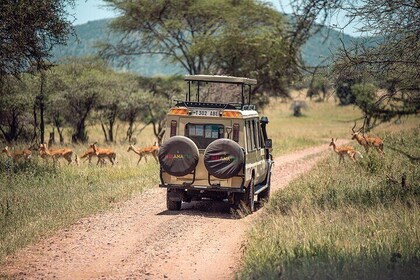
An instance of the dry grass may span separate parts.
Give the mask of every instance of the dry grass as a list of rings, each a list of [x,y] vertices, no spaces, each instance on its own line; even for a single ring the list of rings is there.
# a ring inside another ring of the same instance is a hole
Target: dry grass
[[[51,234],[58,229],[67,227],[81,218],[112,207],[118,202],[128,199],[133,195],[151,187],[157,187],[158,181],[158,166],[153,158],[149,158],[147,164],[144,160],[137,166],[138,156],[133,153],[127,153],[128,145],[107,145],[99,143],[100,147],[111,147],[117,152],[117,163],[113,167],[108,160],[104,167],[96,166],[96,156],[90,164],[82,161],[79,167],[73,164],[69,165],[62,159],[57,167],[51,163],[46,163],[35,155],[30,162],[21,162],[15,163],[1,154],[0,161],[0,263],[5,255],[12,253],[16,250]],[[79,156],[87,149],[89,145],[69,145]],[[140,145],[150,145],[154,144],[154,139],[145,133]]]
[[[326,102],[314,102],[304,98],[305,93],[296,91],[291,94],[296,100],[305,100],[309,108],[303,111],[303,117],[294,117],[291,108],[290,110],[291,101],[285,102],[281,99],[273,100],[268,107],[264,109],[262,113],[268,116],[270,122],[268,126],[268,136],[273,139],[273,152],[275,156],[281,155],[291,151],[299,150],[308,147],[323,144],[327,144],[334,138],[351,140],[352,128],[356,119],[359,126],[364,122],[360,120],[362,113],[356,106],[338,106],[332,97]],[[402,120],[400,124],[388,123],[383,124],[373,130],[370,134],[386,136],[384,133],[390,133],[397,132],[414,128],[420,124],[418,118],[411,117]],[[352,144],[356,148],[358,144],[354,141]]]
[[[312,171],[296,180],[287,188],[276,193],[265,208],[262,216],[249,234],[249,241],[246,247],[242,269],[239,275],[240,279],[418,279],[419,273],[420,261],[420,170],[418,166],[420,158],[420,127],[417,121],[417,128],[403,133],[387,133],[385,150],[386,156],[382,157],[373,151],[356,164],[347,161],[344,165],[338,165],[336,157],[332,154]]]
[[[143,191],[148,188],[157,187],[158,181],[158,166],[150,156],[147,164],[143,159],[140,165],[136,166],[138,156],[131,152],[127,153],[128,143],[124,141],[126,126],[119,124],[116,144],[108,145],[103,143],[103,134],[99,126],[92,126],[88,128],[90,142],[98,141],[99,147],[116,149],[117,163],[114,167],[107,163],[105,167],[97,167],[95,158],[91,165],[82,162],[80,167],[73,165],[68,166],[63,162],[58,166],[47,164],[35,157],[31,162],[15,164],[4,155],[0,155],[0,262],[8,254],[53,233],[58,229],[67,227],[82,217],[113,207],[116,203],[129,199],[132,195]],[[332,137],[349,138],[353,121],[360,116],[360,112],[351,107],[338,107],[333,102],[323,103],[309,103],[309,109],[302,118],[292,117],[288,104],[273,100],[272,104],[264,112],[271,118],[268,129],[269,137],[273,138],[275,156],[306,147],[326,143]],[[151,146],[155,141],[151,126],[135,136],[137,147]],[[65,145],[71,147],[79,156],[87,149],[89,145]],[[70,129],[65,129],[65,138],[70,140]],[[411,120],[400,127],[402,128],[417,122]],[[393,125],[392,131],[401,129]]]

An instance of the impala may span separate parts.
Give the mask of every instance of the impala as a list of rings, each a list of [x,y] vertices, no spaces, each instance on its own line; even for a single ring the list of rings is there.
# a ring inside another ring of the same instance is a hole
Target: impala
[[[46,160],[49,158],[52,158],[54,163],[58,163],[59,158],[64,158],[68,163],[69,165],[72,161],[73,150],[72,152],[72,150],[68,148],[54,149],[50,149],[46,146],[48,145],[44,143],[39,145],[39,153],[42,158]]]
[[[92,147],[90,147],[79,157],[82,159],[84,159],[84,162],[88,161],[90,165],[92,157],[97,157],[96,153],[95,152]],[[103,158],[102,157],[101,162],[102,165],[105,164],[105,159]]]
[[[139,159],[137,163],[137,165],[138,165],[143,157],[144,157],[146,162],[147,162],[147,155],[152,155],[156,161],[156,163],[158,163],[158,159],[157,157],[159,149],[159,147],[155,142],[155,145],[140,149],[136,149],[131,143],[127,151],[128,152],[132,151],[135,153],[139,155]]]
[[[90,147],[83,153],[84,154],[80,156],[81,159],[85,159],[85,163],[88,160],[90,164],[91,162],[92,157],[96,156],[95,152],[92,147]]]
[[[383,155],[384,154],[383,149],[383,141],[381,138],[377,137],[372,137],[366,136],[362,133],[360,131],[362,130],[355,131],[356,123],[355,123],[352,129],[352,140],[356,140],[359,144],[363,146],[366,152],[368,152],[370,146],[373,146],[379,153]]]
[[[360,153],[360,152],[354,150],[354,148],[350,146],[341,146],[337,147],[336,144],[337,138],[334,142],[334,139],[332,138],[330,143],[329,146],[332,146],[334,151],[339,155],[339,163],[341,163],[341,161],[344,161],[344,155],[346,155],[354,162],[356,161],[355,157],[357,152],[363,159],[363,157]]]
[[[27,160],[31,157],[32,153],[31,150],[27,149],[21,150],[17,150],[13,152],[10,151],[8,146],[7,146],[3,148],[2,153],[4,153],[9,157],[16,161],[22,158],[26,160]]]
[[[98,165],[100,161],[102,166],[105,162],[105,159],[108,158],[110,162],[114,165],[116,157],[116,153],[111,149],[105,149],[99,148],[96,146],[96,142],[90,145],[90,147],[98,158],[97,165]]]

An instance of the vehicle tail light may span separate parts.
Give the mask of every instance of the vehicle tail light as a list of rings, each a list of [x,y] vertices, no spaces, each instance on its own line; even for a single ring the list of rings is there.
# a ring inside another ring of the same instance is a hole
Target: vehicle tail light
[[[234,125],[233,123],[233,131],[232,140],[236,142],[240,141],[239,140],[239,124],[235,123]]]
[[[177,115],[188,115],[188,110],[185,108],[173,108],[172,110],[171,108],[170,114]]]
[[[227,117],[234,118],[241,117],[241,113],[236,111],[223,111],[222,117],[223,115],[223,117]]]
[[[175,136],[177,133],[177,121],[173,120],[171,121],[170,136],[170,137]]]

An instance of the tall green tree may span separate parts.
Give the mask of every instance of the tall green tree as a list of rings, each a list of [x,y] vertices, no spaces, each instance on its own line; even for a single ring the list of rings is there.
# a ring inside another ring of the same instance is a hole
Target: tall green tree
[[[14,77],[10,76],[3,79],[0,83],[0,131],[5,141],[10,143],[18,141],[23,136],[29,140],[28,124],[31,124],[31,117],[30,113],[34,102],[34,97],[31,93],[28,83],[23,82],[26,79],[17,79]],[[26,135],[22,135],[26,133]]]
[[[64,64],[54,68],[54,71],[57,71],[56,80],[54,83],[61,85],[62,90],[58,93],[66,100],[66,107],[63,113],[66,121],[73,127],[72,142],[84,142],[88,141],[86,126],[86,122],[99,102],[108,76],[112,71],[103,61],[93,58],[73,59],[67,60]]]
[[[139,87],[138,81],[130,83],[131,87],[126,89],[127,90],[122,97],[120,104],[121,108],[119,115],[119,119],[122,121],[127,122],[128,126],[125,140],[132,144],[133,140],[133,135],[137,132],[138,124],[144,114],[143,112],[146,110],[147,105],[144,101],[149,102],[145,96],[149,95],[149,92]],[[151,123],[146,123],[138,132],[140,133],[144,128]]]
[[[0,5],[0,78],[1,79],[8,75],[13,75],[18,76],[19,73],[28,71],[30,67],[35,66],[35,69],[40,70],[49,67],[44,61],[50,57],[50,52],[53,46],[59,44],[64,44],[68,36],[72,31],[71,18],[65,7],[74,5],[74,0],[45,0],[41,1],[23,0],[1,0]]]
[[[109,6],[118,11],[121,15],[110,24],[112,29],[125,35],[118,44],[108,44],[102,45],[101,55],[109,59],[116,58],[125,58],[129,60],[131,56],[146,55],[162,55],[172,62],[177,63],[186,69],[189,74],[222,74],[251,76],[260,80],[260,85],[267,91],[278,94],[286,94],[284,88],[287,84],[287,79],[293,76],[296,72],[295,66],[297,61],[298,53],[290,50],[286,31],[287,27],[283,16],[266,3],[254,0],[244,0],[240,1],[222,0],[203,1],[197,0],[160,0],[156,1],[142,0],[131,1],[111,0],[106,0]]]
[[[115,127],[116,123],[122,112],[126,107],[123,106],[123,102],[127,100],[127,95],[129,95],[135,86],[136,82],[132,76],[126,73],[121,73],[109,72],[104,80],[102,86],[101,97],[96,108],[98,112],[98,115],[101,126],[104,133],[105,141],[115,142],[116,131]]]

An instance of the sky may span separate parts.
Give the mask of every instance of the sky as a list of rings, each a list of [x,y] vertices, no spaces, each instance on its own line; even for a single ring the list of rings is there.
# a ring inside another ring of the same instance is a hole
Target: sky
[[[116,12],[108,7],[106,7],[104,1],[100,0],[75,0],[76,7],[73,9],[69,8],[68,10],[74,17],[74,25],[84,24],[90,21],[107,18],[112,18],[117,16]],[[289,0],[269,0],[269,2],[272,2],[274,7],[286,13],[290,13],[291,9],[289,4]],[[359,36],[354,25],[350,25],[352,26],[347,26],[344,30],[345,33],[354,36]],[[337,18],[337,26],[344,25],[344,20]],[[340,14],[338,17],[342,17]]]

